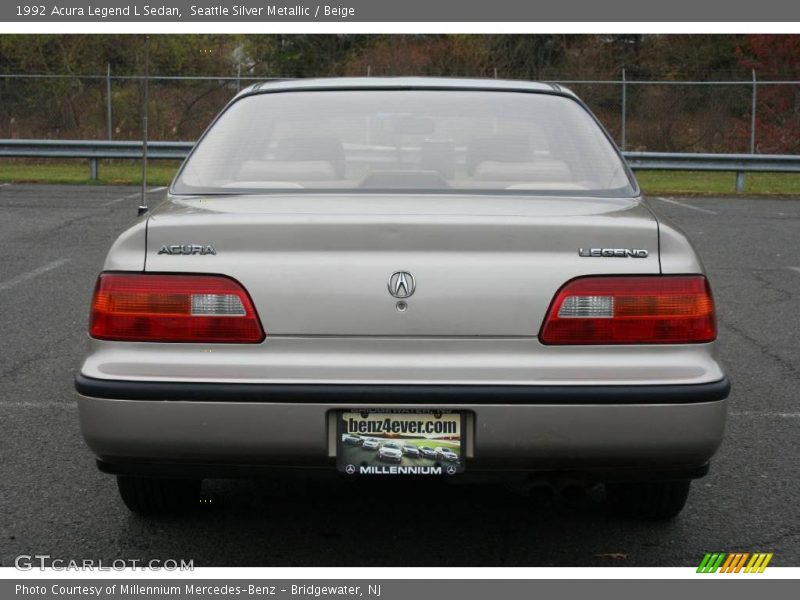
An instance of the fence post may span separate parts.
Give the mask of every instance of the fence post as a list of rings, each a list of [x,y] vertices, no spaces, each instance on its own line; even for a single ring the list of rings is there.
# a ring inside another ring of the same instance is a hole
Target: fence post
[[[89,158],[90,174],[90,180],[94,181],[98,179],[98,158]]]
[[[624,152],[626,145],[626,115],[627,95],[626,72],[625,67],[622,70],[622,105],[621,112],[622,110],[621,119],[621,148]]]
[[[241,64],[238,64],[237,67],[236,88],[237,94],[241,89]]]
[[[755,153],[756,122],[757,106],[757,78],[755,69],[752,69],[752,98],[751,115],[750,150],[751,155]]]
[[[111,72],[110,63],[107,63],[106,90],[106,96],[107,104],[106,108],[107,118],[107,137],[110,142],[112,139],[112,108],[111,85]]]
[[[736,171],[736,193],[743,193],[745,188],[746,176],[744,171]]]

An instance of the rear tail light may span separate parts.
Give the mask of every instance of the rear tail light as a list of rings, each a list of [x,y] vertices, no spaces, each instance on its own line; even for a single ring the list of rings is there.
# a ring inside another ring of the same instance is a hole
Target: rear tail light
[[[704,275],[686,276],[611,276],[579,278],[567,283],[557,292],[540,333],[540,341],[545,344],[636,344],[699,343],[713,341],[716,337],[716,328],[714,304],[709,285]]]
[[[103,273],[99,277],[93,298],[90,321],[90,336],[106,340],[159,342],[193,342],[258,343],[264,339],[264,333],[253,305],[247,293],[239,283],[227,277],[214,275],[184,275]]]

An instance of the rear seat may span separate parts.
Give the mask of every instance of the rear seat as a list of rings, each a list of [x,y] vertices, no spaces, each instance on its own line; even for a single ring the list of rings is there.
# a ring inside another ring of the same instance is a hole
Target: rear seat
[[[467,171],[475,180],[484,181],[513,182],[571,182],[571,171],[565,162],[546,158],[537,158],[530,135],[499,134],[472,139],[467,147],[466,160]]]
[[[268,161],[247,161],[243,163],[237,174],[238,179],[257,182],[262,181],[323,181],[339,179],[333,165],[327,161],[317,160],[295,161]]]
[[[277,161],[299,161],[303,162],[312,161],[326,161],[333,167],[335,176],[330,179],[343,179],[346,175],[346,159],[342,141],[332,136],[297,136],[299,137],[286,138],[278,140],[276,147],[275,157]]]
[[[513,162],[483,161],[475,168],[474,179],[482,181],[521,182],[570,182],[572,178],[568,167],[563,161],[547,160],[532,162]]]
[[[468,175],[474,175],[479,165],[484,162],[523,163],[534,161],[534,154],[529,135],[499,134],[495,135],[475,138],[468,143],[466,151],[466,166]]]

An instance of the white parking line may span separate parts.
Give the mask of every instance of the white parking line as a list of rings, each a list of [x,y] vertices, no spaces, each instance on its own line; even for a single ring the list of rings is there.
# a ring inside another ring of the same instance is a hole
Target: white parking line
[[[132,199],[140,195],[140,191],[135,193],[131,194],[121,197],[114,199],[103,204],[103,206],[111,206],[120,202],[127,200]]]
[[[718,215],[720,213],[707,209],[698,207],[680,202],[670,199],[662,197],[655,197],[656,199],[679,206],[685,208],[708,214],[714,215]]]
[[[140,196],[141,192],[137,190],[137,192],[121,197],[114,199],[103,204],[103,206],[111,206],[120,202],[134,198]],[[165,185],[161,187],[153,188],[147,191],[148,194],[158,192],[167,189]]]
[[[20,402],[4,402],[0,401],[0,409],[8,407],[9,408],[39,408],[46,409],[62,407],[76,408],[78,404],[65,402],[28,402],[24,401]]]
[[[0,291],[4,291],[24,282],[57,268],[67,263],[71,259],[61,258],[30,271],[16,276],[4,282],[0,282]]]
[[[754,411],[744,411],[740,412],[730,412],[729,415],[735,417],[753,417],[776,418],[800,418],[800,412],[776,412]]]
[[[800,267],[788,266],[790,267],[786,267],[787,269],[800,273]]]

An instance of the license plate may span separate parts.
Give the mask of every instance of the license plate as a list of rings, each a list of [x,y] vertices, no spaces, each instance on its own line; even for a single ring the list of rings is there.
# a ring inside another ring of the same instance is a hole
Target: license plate
[[[337,439],[337,469],[350,475],[454,475],[465,471],[465,417],[463,412],[438,410],[423,411],[417,410],[375,410],[353,411],[339,412]]]

